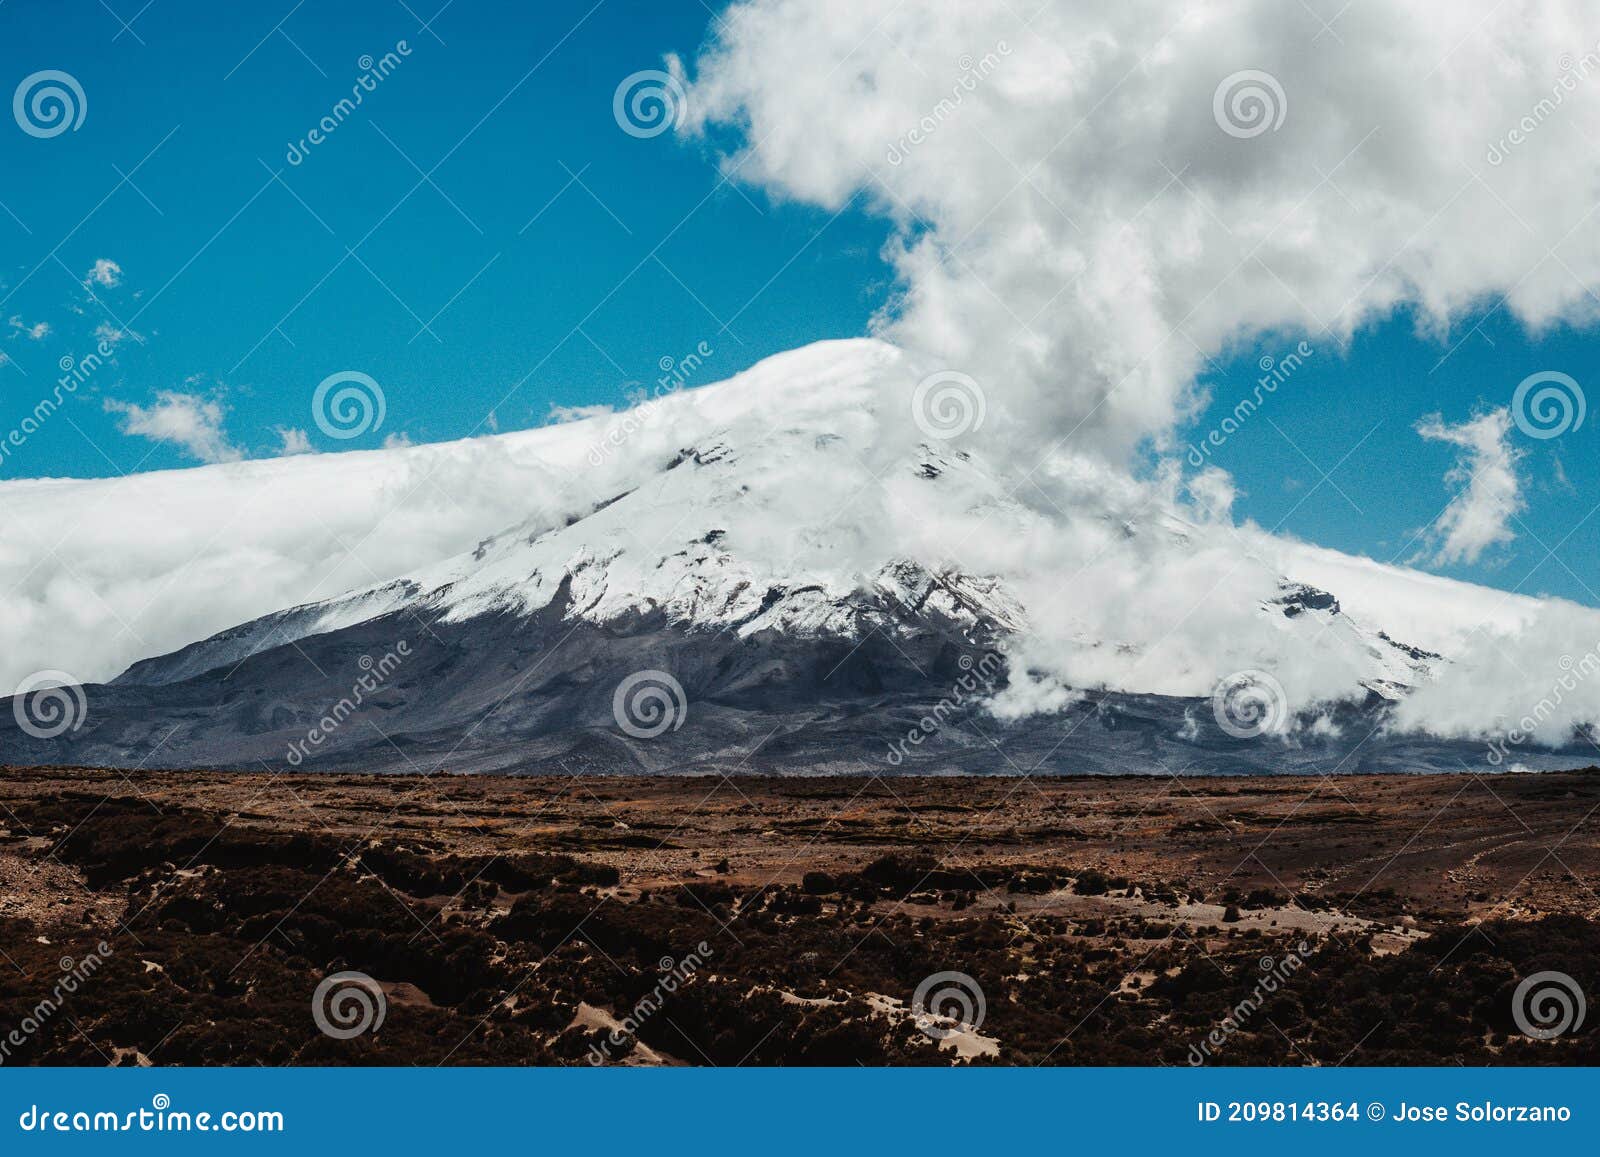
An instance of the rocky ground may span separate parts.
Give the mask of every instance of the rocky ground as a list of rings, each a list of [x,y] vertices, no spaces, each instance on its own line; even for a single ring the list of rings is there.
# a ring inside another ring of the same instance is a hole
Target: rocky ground
[[[1600,1064],[1595,1016],[1548,1041],[1526,1036],[1512,1015],[1518,983],[1537,972],[1564,972],[1587,994],[1600,992],[1600,774],[1198,778],[681,778],[272,775],[0,768],[0,1062],[63,1064],[1258,1064]]]

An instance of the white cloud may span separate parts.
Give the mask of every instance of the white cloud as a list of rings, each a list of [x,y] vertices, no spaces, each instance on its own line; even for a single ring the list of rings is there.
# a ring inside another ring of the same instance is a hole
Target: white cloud
[[[563,424],[606,415],[613,412],[613,407],[605,404],[566,406],[552,404],[546,422],[552,425]]]
[[[1514,541],[1516,534],[1509,524],[1526,507],[1516,466],[1521,454],[1510,445],[1511,417],[1503,407],[1454,426],[1444,424],[1439,414],[1424,418],[1415,428],[1423,438],[1456,446],[1461,450],[1456,466],[1446,475],[1445,482],[1460,488],[1428,532],[1437,545],[1432,561],[1441,565],[1477,562],[1488,548]]]
[[[17,333],[25,336],[31,340],[38,341],[48,337],[51,332],[51,326],[46,322],[28,323],[24,321],[20,315],[13,315],[7,322],[14,332],[14,337]]]
[[[120,284],[122,276],[122,269],[118,263],[108,258],[101,258],[96,260],[84,279],[85,286],[97,285],[108,288],[114,288]]]
[[[1226,471],[1213,466],[1203,470],[1188,480],[1186,486],[1199,511],[1210,521],[1225,522],[1230,521],[1232,508],[1237,496],[1237,487],[1231,475]]]
[[[903,290],[878,320],[878,332],[941,367],[971,373],[987,391],[990,415],[980,434],[1015,453],[1047,447],[1070,432],[1072,447],[1118,462],[1145,438],[1165,446],[1196,404],[1195,376],[1204,358],[1263,331],[1291,330],[1340,339],[1406,305],[1436,334],[1466,308],[1504,293],[1508,310],[1530,326],[1596,317],[1588,288],[1600,281],[1600,231],[1588,227],[1600,164],[1600,65],[1593,5],[1577,0],[1511,3],[1471,0],[1344,7],[1330,36],[1309,6],[1270,0],[1237,3],[965,0],[744,0],[726,13],[692,69],[686,129],[732,145],[738,179],[833,212],[856,199],[894,225],[889,251]],[[1283,92],[1283,123],[1245,140],[1219,127],[1213,99],[1227,77],[1246,70],[1269,72]],[[1556,89],[1562,61],[1593,63],[1542,125],[1496,165],[1490,149]],[[892,152],[926,120],[937,123],[921,142]]]
[[[124,433],[178,446],[198,461],[209,463],[236,461],[244,455],[230,442],[223,428],[225,410],[219,401],[177,391],[158,391],[155,404],[148,407],[111,400],[105,401],[105,410],[122,415],[120,429]]]
[[[279,427],[276,431],[280,437],[281,444],[279,450],[279,456],[289,456],[312,453],[313,449],[308,434],[304,429],[296,428]]]
[[[392,449],[408,447],[414,444],[409,435],[403,431],[395,431],[385,436],[382,443],[383,449]]]
[[[108,322],[102,322],[95,328],[94,335],[98,342],[110,348],[114,348],[129,336],[123,329]]]

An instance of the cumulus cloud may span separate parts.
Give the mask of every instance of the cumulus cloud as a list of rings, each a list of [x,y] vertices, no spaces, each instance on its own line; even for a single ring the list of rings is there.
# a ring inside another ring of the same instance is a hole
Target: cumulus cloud
[[[120,284],[122,276],[122,269],[118,263],[108,258],[98,258],[85,276],[84,285],[90,287],[97,285],[107,288],[114,288]]]
[[[279,456],[289,456],[312,453],[313,449],[308,434],[304,429],[280,427],[276,431],[280,438]]]
[[[409,435],[403,431],[395,431],[385,436],[381,445],[386,449],[392,449],[410,447],[413,443]]]
[[[153,404],[147,407],[108,399],[105,406],[106,411],[122,415],[119,426],[122,433],[176,446],[200,462],[209,463],[236,461],[243,457],[242,451],[232,444],[224,430],[225,410],[219,401],[177,391],[159,391]]]
[[[1429,531],[1437,546],[1431,557],[1436,564],[1476,563],[1489,548],[1515,540],[1516,534],[1509,524],[1526,507],[1516,466],[1521,455],[1508,441],[1512,425],[1508,409],[1500,408],[1454,426],[1444,424],[1439,414],[1424,418],[1415,429],[1425,439],[1457,446],[1461,453],[1456,466],[1446,475],[1445,482],[1460,488]]]
[[[987,418],[968,443],[1042,464],[1034,478],[1071,473],[1070,455],[1123,470],[1146,448],[1170,454],[1205,397],[1196,380],[1205,363],[1258,339],[1302,336],[1343,349],[1359,329],[1399,313],[1414,319],[1420,337],[1446,341],[1462,315],[1493,301],[1531,330],[1597,320],[1600,232],[1589,227],[1600,162],[1600,14],[1580,0],[1349,5],[1332,16],[1334,36],[1309,6],[1258,0],[1216,6],[1181,0],[1051,0],[1021,8],[1002,0],[947,5],[880,0],[741,0],[717,24],[711,43],[681,72],[689,93],[683,130],[721,151],[733,178],[830,212],[863,205],[886,221],[899,290],[873,324],[927,370],[958,369],[979,383]],[[1303,705],[1342,680],[1243,621],[1239,607],[1262,595],[1263,572],[1247,566],[1248,584],[1230,578],[1240,546],[1291,571],[1307,560],[1250,528],[1239,528],[1230,562],[1209,563],[1197,537],[1174,585],[1165,558],[1107,554],[1130,568],[1123,593],[1113,573],[1094,574],[1077,640],[1133,640],[1134,671],[1108,646],[1064,650],[1071,616],[1039,615],[1042,641],[1027,661],[1067,685],[1192,686],[1229,659],[1259,658]],[[1527,672],[1550,669],[1560,637],[1594,633],[1595,615],[1570,604],[1529,605],[1508,595],[1497,607],[1449,603],[1459,623],[1432,623],[1426,610],[1400,615],[1463,656],[1419,703],[1423,720],[1454,693],[1451,710],[1485,718],[1527,692]],[[1436,559],[1469,562],[1504,540],[1522,496],[1501,415],[1426,430],[1462,447],[1461,492],[1440,523]],[[1226,479],[1204,475],[1188,487],[1204,520],[1228,509]],[[1392,622],[1397,612],[1378,597],[1368,622]],[[1600,688],[1573,709],[1600,716]],[[883,412],[907,412],[909,396],[891,396]],[[1171,595],[1181,613],[1151,615]]]
[[[1533,327],[1596,315],[1587,287],[1600,281],[1600,231],[1587,227],[1600,160],[1587,142],[1600,137],[1600,18],[1581,0],[1345,6],[1330,36],[1308,6],[1266,0],[1200,5],[1189,0],[903,3],[898,0],[747,0],[732,7],[691,69],[685,128],[724,148],[738,179],[831,211],[862,203],[888,220],[900,293],[877,320],[877,331],[928,360],[976,377],[990,402],[983,434],[999,446],[1071,444],[1116,462],[1144,441],[1165,447],[1199,400],[1194,378],[1205,357],[1270,330],[1346,339],[1360,326],[1406,306],[1425,330],[1440,334],[1465,308],[1504,293],[1506,309]],[[1555,110],[1495,163],[1494,147],[1561,85],[1563,63],[1585,70]]]

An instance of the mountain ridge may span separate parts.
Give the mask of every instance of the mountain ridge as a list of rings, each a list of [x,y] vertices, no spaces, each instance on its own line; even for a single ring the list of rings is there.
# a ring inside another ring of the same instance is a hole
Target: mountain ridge
[[[621,768],[719,768],[765,727],[762,757],[782,769],[878,764],[936,708],[940,742],[917,743],[908,765],[1027,770],[988,738],[992,733],[1059,772],[1077,766],[1136,771],[1197,762],[1212,771],[1339,768],[1361,746],[1383,766],[1483,758],[1480,737],[1465,732],[1429,741],[1403,714],[1453,671],[1472,618],[1498,631],[1544,613],[1543,604],[1308,547],[1178,507],[1170,489],[1064,455],[1023,471],[984,442],[932,437],[899,405],[912,391],[914,371],[900,350],[854,341],[786,354],[724,383],[668,394],[627,411],[544,433],[530,514],[459,553],[331,596],[273,611],[130,665],[108,684],[89,685],[87,722],[46,742],[0,720],[0,760],[124,764],[152,758],[221,766],[274,766],[362,677],[352,664],[405,642],[416,649],[307,762],[388,770],[405,766],[413,751],[487,771],[523,769],[608,750]],[[618,730],[613,691],[640,671],[675,679],[693,724],[655,738],[649,750]],[[1241,748],[1213,694],[1241,686],[1266,720],[1246,720],[1254,750]],[[984,687],[965,689],[958,713],[941,707],[967,671],[993,653]],[[517,723],[489,722],[511,700]]]

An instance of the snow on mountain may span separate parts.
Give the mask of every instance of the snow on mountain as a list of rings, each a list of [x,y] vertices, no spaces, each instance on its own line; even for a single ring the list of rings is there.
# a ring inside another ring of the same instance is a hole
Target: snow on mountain
[[[609,436],[628,416],[564,428],[565,438],[601,430],[595,443],[654,458],[650,473],[614,472],[620,492],[600,492],[582,472],[590,509],[558,520],[543,513],[480,541],[468,552],[391,580],[263,618],[167,657],[135,665],[125,682],[167,682],[241,660],[251,653],[402,610],[428,623],[461,623],[490,614],[529,615],[563,598],[574,621],[619,625],[657,614],[684,630],[858,639],[873,631],[905,635],[932,619],[975,636],[1016,634],[1092,656],[1077,684],[1204,695],[1224,670],[1175,673],[1165,662],[1146,686],[1092,671],[1102,653],[1128,664],[1153,651],[1137,634],[1121,634],[1103,618],[1095,594],[1107,572],[1176,568],[1209,552],[1242,574],[1228,580],[1230,601],[1243,589],[1257,593],[1231,609],[1273,650],[1320,652],[1346,680],[1335,693],[1387,693],[1427,677],[1429,658],[1385,636],[1377,624],[1341,612],[1336,598],[1299,586],[1257,557],[1224,540],[1235,531],[1195,523],[1136,485],[1110,493],[1104,473],[1029,480],[953,443],[885,436],[885,421],[916,429],[908,419],[886,412],[884,390],[845,399],[857,383],[842,373],[804,373],[825,365],[898,367],[896,351],[868,346],[817,350],[767,363],[742,379],[658,402],[647,424],[658,431],[702,433],[700,442],[638,451]],[[1140,610],[1148,628],[1183,610],[1177,604]],[[1059,617],[1059,602],[1081,591],[1082,601]],[[667,409],[694,406],[690,422]]]
[[[78,668],[89,679],[137,657],[122,684],[167,684],[238,664],[256,653],[395,616],[426,629],[559,610],[568,622],[621,629],[656,619],[681,632],[749,638],[905,639],[933,630],[1009,642],[1011,678],[993,707],[1003,719],[1062,709],[1089,688],[1196,698],[1240,670],[1271,673],[1295,712],[1375,694],[1434,705],[1406,723],[1467,735],[1527,710],[1561,669],[1551,640],[1600,639],[1600,615],[1579,607],[1509,595],[1301,544],[1186,506],[1174,478],[1141,481],[1067,448],[1042,464],[1011,461],[979,437],[933,438],[913,420],[912,399],[924,368],[890,345],[866,340],[824,343],[772,358],[721,384],[665,393],[630,411],[509,435],[434,446],[217,466],[105,482],[8,482],[0,491],[22,513],[0,561],[24,591],[0,619],[11,669]],[[1574,693],[1548,726],[1553,741],[1600,706],[1600,685]],[[1487,643],[1521,661],[1518,680],[1498,679]]]
[[[770,380],[785,384],[785,403],[798,409],[859,406],[897,351],[867,340],[818,345],[773,358],[720,387],[678,392],[623,415],[491,436],[393,449],[309,455],[151,472],[104,480],[29,479],[0,482],[0,588],[0,688],[9,688],[36,670],[59,669],[87,682],[108,679],[138,659],[160,654],[251,619],[389,579],[471,549],[484,538],[529,519],[553,527],[589,511],[601,497],[638,486],[680,444],[699,440],[713,425],[748,414],[745,388]]]

